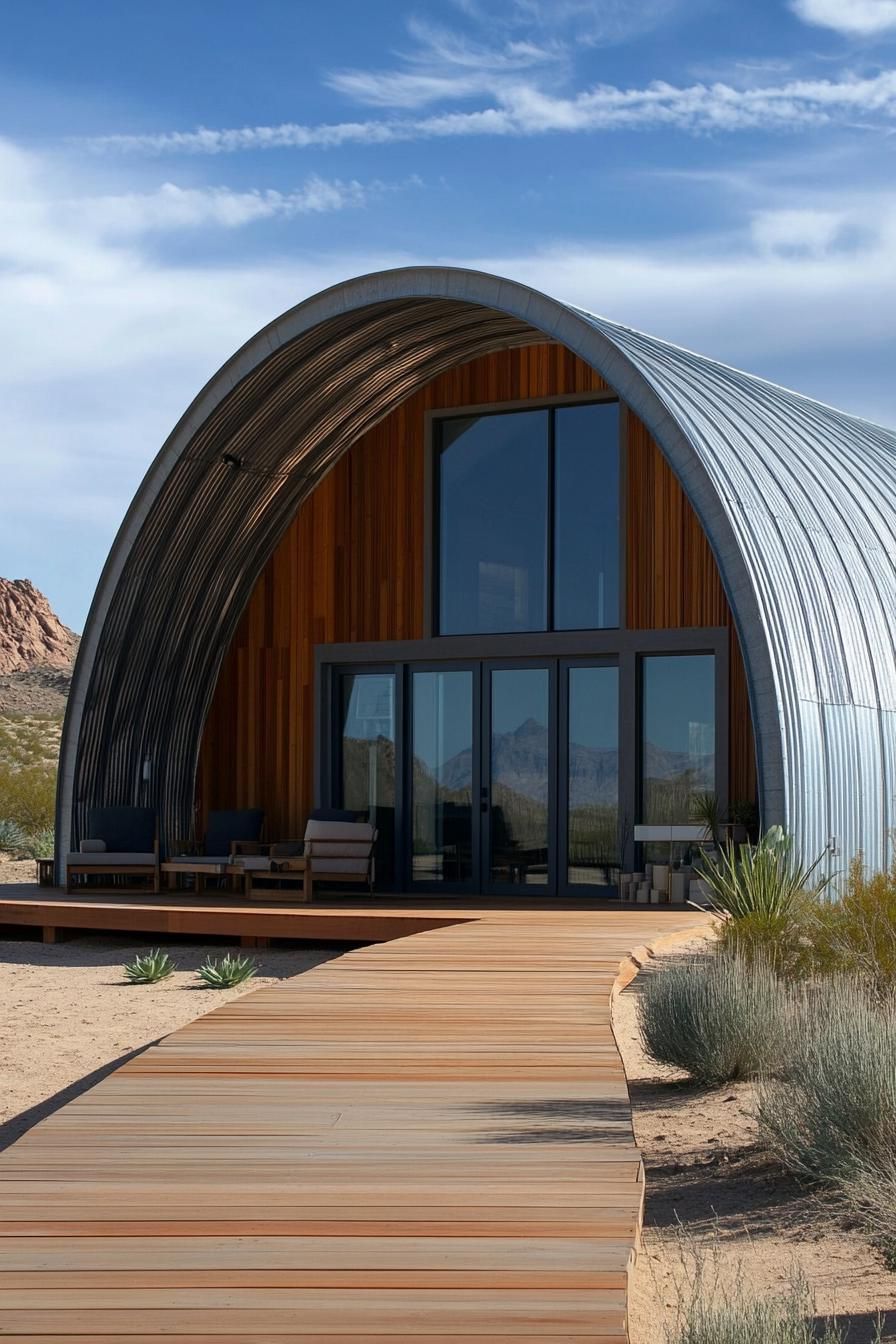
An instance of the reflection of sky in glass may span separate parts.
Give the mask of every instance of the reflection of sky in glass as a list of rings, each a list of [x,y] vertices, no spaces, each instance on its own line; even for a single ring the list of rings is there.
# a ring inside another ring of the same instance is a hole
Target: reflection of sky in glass
[[[560,408],[555,413],[555,439],[554,625],[555,629],[579,629],[618,626],[619,516],[619,425],[617,402]]]
[[[463,670],[440,672],[414,672],[413,677],[413,754],[434,774],[447,762],[472,749],[472,672]]]
[[[612,667],[579,667],[569,669],[569,742],[588,748],[618,750],[618,668]]]
[[[548,672],[544,669],[523,669],[496,670],[492,674],[491,728],[493,736],[513,732],[530,718],[547,729],[548,717]]]
[[[442,450],[439,457],[440,501],[440,632],[463,633],[538,630],[546,627],[546,530],[548,411],[539,410],[444,421],[442,428]]]
[[[381,736],[394,739],[394,678],[392,674],[371,674],[347,675],[343,680],[343,736],[354,739],[373,740]]]
[[[668,751],[690,755],[708,755],[714,751],[715,693],[715,668],[713,655],[683,655],[679,656],[650,656],[643,659],[644,699],[644,742]]]

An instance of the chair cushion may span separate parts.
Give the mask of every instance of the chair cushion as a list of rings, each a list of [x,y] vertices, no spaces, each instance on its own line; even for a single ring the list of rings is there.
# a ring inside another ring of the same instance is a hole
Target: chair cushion
[[[134,866],[155,866],[156,856],[153,851],[143,852],[137,851],[111,852],[69,853],[66,857],[67,867],[88,866],[100,866],[112,868],[122,868]]]
[[[90,837],[104,840],[109,852],[145,852],[154,848],[156,836],[156,814],[153,808],[137,806],[116,805],[90,808],[87,814],[86,834]]]
[[[374,836],[374,827],[368,822],[353,822],[309,819],[306,826],[305,840],[342,841],[360,843],[366,842],[368,847]]]
[[[81,854],[92,854],[107,852],[107,846],[105,840],[95,839],[82,839],[79,847]]]
[[[209,854],[229,853],[233,841],[258,841],[261,835],[265,815],[263,809],[247,808],[213,811],[208,814],[205,838],[205,851]]]
[[[309,813],[309,820],[322,821],[338,821],[352,823],[365,820],[365,814],[357,811],[337,808],[316,808]]]
[[[333,874],[342,875],[353,874],[366,875],[369,865],[369,858],[335,857],[320,857],[313,855],[311,861],[312,874],[317,875]]]

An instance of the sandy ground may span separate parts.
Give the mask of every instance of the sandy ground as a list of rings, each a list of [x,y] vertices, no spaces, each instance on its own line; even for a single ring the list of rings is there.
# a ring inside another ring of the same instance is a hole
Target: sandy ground
[[[11,860],[0,851],[0,884],[20,884],[27,883],[36,884],[36,866],[35,861],[30,859],[17,861]]]
[[[305,948],[247,951],[259,967],[256,978],[230,991],[203,988],[194,973],[209,952],[215,957],[240,949],[222,942],[210,944],[163,939],[156,942],[167,950],[178,969],[170,978],[154,985],[130,985],[122,975],[122,965],[151,944],[132,935],[102,935],[46,945],[31,940],[0,940],[0,1150],[32,1125],[94,1083],[129,1055],[231,998],[276,983],[340,954],[340,949]]]
[[[683,1075],[647,1060],[641,1047],[635,1004],[645,976],[656,973],[666,958],[659,958],[653,967],[645,969],[616,1001],[614,1025],[629,1081],[636,1138],[644,1155],[647,1192],[643,1246],[634,1272],[630,1304],[631,1344],[662,1344],[675,1315],[676,1286],[683,1269],[677,1222],[710,1247],[723,1284],[741,1275],[745,1286],[771,1296],[786,1288],[796,1272],[808,1284],[820,1315],[835,1313],[848,1331],[847,1344],[862,1344],[871,1339],[878,1311],[885,1317],[884,1339],[896,1341],[896,1278],[867,1244],[804,1190],[780,1173],[764,1156],[758,1144],[752,1084],[739,1084],[711,1090],[699,1089]]]

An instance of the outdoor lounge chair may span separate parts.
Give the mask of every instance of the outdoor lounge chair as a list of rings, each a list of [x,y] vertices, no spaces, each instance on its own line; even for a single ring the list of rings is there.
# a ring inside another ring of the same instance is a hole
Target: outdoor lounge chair
[[[242,853],[257,853],[265,817],[264,810],[256,808],[211,811],[208,815],[202,852],[193,854],[171,854],[160,870],[168,876],[169,885],[175,883],[179,875],[189,874],[195,877],[197,890],[201,890],[207,877],[222,877],[233,864],[235,857]]]
[[[312,815],[307,824],[304,839],[304,857],[311,863],[312,882],[322,881],[342,883],[363,882],[372,891],[375,874],[374,853],[378,832],[370,822],[315,819]]]
[[[81,841],[79,851],[66,854],[66,892],[72,894],[72,879],[77,876],[103,875],[109,877],[133,877],[150,878],[153,892],[159,891],[159,849],[156,813],[151,807],[117,805],[93,808],[88,811],[87,834]]]

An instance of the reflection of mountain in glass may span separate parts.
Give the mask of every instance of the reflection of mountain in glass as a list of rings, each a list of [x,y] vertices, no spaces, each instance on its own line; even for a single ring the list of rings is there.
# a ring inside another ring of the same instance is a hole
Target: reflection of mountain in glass
[[[695,794],[713,791],[715,786],[715,758],[712,752],[697,753],[670,751],[647,741],[644,746],[643,777],[643,821],[648,824],[685,823],[691,820],[691,800]]]

